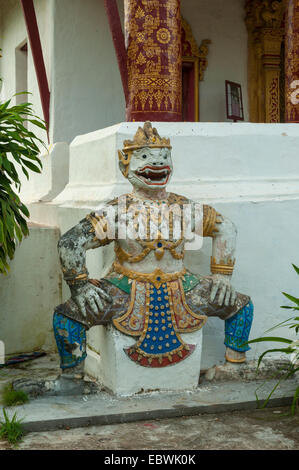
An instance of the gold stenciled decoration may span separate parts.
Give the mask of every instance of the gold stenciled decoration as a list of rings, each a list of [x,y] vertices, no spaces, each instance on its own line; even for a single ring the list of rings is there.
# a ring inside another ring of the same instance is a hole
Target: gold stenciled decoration
[[[127,53],[129,97],[127,109],[127,121],[143,121],[147,119],[174,121],[180,121],[182,109],[181,61],[180,20],[180,0],[126,0],[125,5],[125,30]]]
[[[250,122],[267,122],[271,123],[280,122],[280,86],[279,82],[280,78],[281,70],[285,66],[281,61],[281,46],[284,35],[283,19],[285,10],[285,4],[283,0],[248,0],[245,7],[246,13],[245,21],[248,29],[248,89]]]
[[[215,257],[211,257],[211,263],[210,267],[213,274],[219,274],[232,275],[234,268],[235,260],[230,259],[226,260],[222,260],[222,258],[217,264]]]
[[[186,269],[176,272],[172,273],[166,273],[159,269],[157,269],[151,273],[144,273],[128,269],[121,265],[117,262],[114,262],[113,266],[113,270],[118,273],[128,277],[130,279],[131,279],[143,282],[149,282],[153,284],[158,289],[161,285],[163,283],[183,278],[186,273]]]
[[[281,27],[281,22],[285,7],[283,0],[248,0],[245,7],[246,13],[246,23],[249,29],[264,28],[277,29]]]

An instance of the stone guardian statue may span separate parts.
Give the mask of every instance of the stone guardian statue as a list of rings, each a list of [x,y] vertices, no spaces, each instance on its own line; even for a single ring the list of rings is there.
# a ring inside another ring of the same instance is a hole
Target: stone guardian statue
[[[236,228],[232,222],[209,205],[201,205],[200,223],[196,223],[194,215],[199,205],[181,195],[167,192],[166,188],[173,171],[170,140],[161,137],[149,121],[139,127],[133,140],[125,140],[123,149],[119,153],[119,168],[132,185],[132,192],[111,200],[99,211],[93,211],[61,237],[58,247],[63,274],[71,292],[71,299],[56,308],[54,315],[54,332],[60,357],[63,381],[81,377],[86,356],[86,331],[94,325],[112,325],[122,333],[136,338],[136,343],[123,351],[129,360],[136,362],[141,367],[164,368],[185,360],[193,351],[196,346],[185,343],[180,335],[201,329],[209,316],[216,316],[224,320],[225,330],[226,361],[240,364],[246,360],[246,351],[250,348],[245,344],[248,339],[253,317],[253,306],[249,296],[235,292],[231,282],[235,261]],[[184,207],[190,207],[189,229],[204,237],[212,237],[211,276],[196,275],[185,269],[184,260],[186,238],[182,215]],[[98,280],[89,279],[86,263],[86,251],[97,248],[114,242],[115,250],[115,260],[108,275]]]

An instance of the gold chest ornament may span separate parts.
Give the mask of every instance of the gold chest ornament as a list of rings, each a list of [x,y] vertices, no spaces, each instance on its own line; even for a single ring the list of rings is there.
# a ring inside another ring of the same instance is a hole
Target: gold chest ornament
[[[137,263],[144,259],[153,250],[157,260],[161,260],[164,256],[165,250],[169,251],[174,259],[184,259],[184,246],[181,251],[175,251],[184,241],[184,224],[181,204],[187,202],[187,198],[170,193],[168,199],[155,201],[138,198],[133,195],[129,195],[129,202],[126,213],[130,213],[135,232],[139,235],[134,239],[142,248],[141,252],[137,254],[132,254],[128,252],[116,241],[115,246],[115,251],[118,262],[122,264],[125,261],[131,263]],[[173,210],[174,204],[176,204],[175,210]],[[131,201],[134,204],[130,205]]]

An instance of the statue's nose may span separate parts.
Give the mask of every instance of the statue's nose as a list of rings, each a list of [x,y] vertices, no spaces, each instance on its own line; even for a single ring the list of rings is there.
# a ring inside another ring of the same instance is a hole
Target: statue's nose
[[[164,164],[164,162],[153,162],[153,165],[156,166],[163,166]]]

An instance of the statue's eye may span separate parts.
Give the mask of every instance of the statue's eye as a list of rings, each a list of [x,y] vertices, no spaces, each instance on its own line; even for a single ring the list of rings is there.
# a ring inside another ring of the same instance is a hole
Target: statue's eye
[[[147,157],[147,155],[145,154],[141,156],[143,157],[141,158],[146,159]]]

